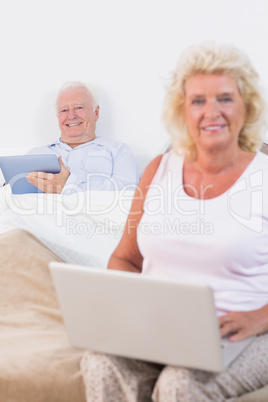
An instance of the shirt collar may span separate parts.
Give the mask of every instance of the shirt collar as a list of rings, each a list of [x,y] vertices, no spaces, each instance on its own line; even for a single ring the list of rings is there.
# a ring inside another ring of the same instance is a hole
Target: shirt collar
[[[54,142],[49,144],[49,148],[50,147],[57,145],[61,148],[66,150],[79,149],[87,146],[92,144],[103,145],[104,143],[104,139],[101,137],[96,137],[95,139],[82,144],[74,148],[71,147],[67,144],[63,142],[62,142],[61,138],[60,138]]]

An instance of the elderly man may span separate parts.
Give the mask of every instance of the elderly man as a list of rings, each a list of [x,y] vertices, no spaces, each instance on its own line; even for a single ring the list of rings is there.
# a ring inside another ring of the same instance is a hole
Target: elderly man
[[[138,184],[138,173],[136,161],[130,148],[125,144],[111,141],[101,137],[96,137],[95,130],[97,121],[99,117],[99,107],[92,93],[84,84],[77,82],[65,83],[59,93],[56,102],[58,120],[61,133],[60,139],[49,145],[32,149],[28,154],[42,154],[53,153],[58,155],[61,168],[60,174],[55,174],[39,172],[32,172],[27,175],[28,181],[44,192],[68,194],[88,190],[119,190],[123,188],[133,189]]]

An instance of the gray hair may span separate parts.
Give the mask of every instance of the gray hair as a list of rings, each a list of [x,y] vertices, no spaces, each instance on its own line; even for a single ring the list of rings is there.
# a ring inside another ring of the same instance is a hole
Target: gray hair
[[[91,86],[85,84],[79,81],[66,81],[61,87],[58,93],[56,100],[56,110],[57,108],[58,100],[61,95],[66,91],[69,89],[83,88],[88,94],[92,99],[93,103],[93,107],[96,108],[98,105],[98,99],[96,89]]]

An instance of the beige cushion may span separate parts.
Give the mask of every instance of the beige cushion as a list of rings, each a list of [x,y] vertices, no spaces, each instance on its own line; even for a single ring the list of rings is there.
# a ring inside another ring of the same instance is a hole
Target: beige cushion
[[[83,350],[72,347],[69,343],[48,267],[50,261],[60,261],[60,259],[32,235],[22,229],[15,229],[0,235],[0,251],[1,255],[0,268],[0,402],[85,402],[85,392],[79,365]]]

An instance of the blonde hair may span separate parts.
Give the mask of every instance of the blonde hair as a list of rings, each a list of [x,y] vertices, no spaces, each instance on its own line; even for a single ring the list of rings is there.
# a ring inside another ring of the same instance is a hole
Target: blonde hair
[[[182,53],[177,67],[174,71],[172,77],[166,96],[164,106],[163,117],[167,128],[171,135],[173,148],[177,152],[184,152],[189,157],[193,159],[196,154],[195,144],[188,130],[184,120],[183,114],[185,94],[185,83],[191,77],[197,74],[225,74],[235,79],[247,111],[247,116],[246,121],[239,135],[239,144],[242,149],[250,151],[259,149],[262,143],[262,137],[265,126],[265,121],[266,103],[259,85],[259,77],[248,57],[242,51],[231,45],[217,45],[213,43],[203,43],[205,44],[191,46]]]

